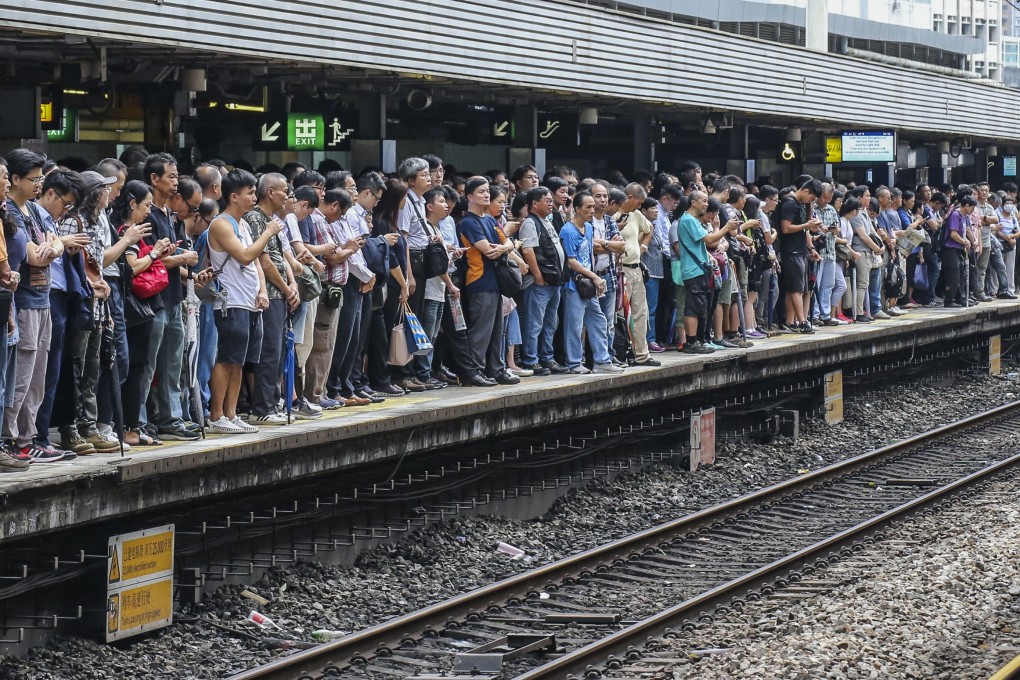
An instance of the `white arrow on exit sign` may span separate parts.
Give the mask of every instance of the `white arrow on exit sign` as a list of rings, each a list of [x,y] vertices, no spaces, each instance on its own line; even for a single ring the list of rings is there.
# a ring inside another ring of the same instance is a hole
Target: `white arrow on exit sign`
[[[278,141],[280,135],[276,134],[281,124],[280,122],[275,122],[272,126],[267,129],[268,123],[263,123],[261,130],[261,141],[266,142]]]

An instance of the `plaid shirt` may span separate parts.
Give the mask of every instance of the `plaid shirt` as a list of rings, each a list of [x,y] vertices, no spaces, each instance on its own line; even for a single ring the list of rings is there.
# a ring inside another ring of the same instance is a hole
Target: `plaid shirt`
[[[324,215],[317,208],[312,215],[312,222],[318,245],[333,244],[343,244],[340,235],[341,231],[338,223],[327,223]],[[323,277],[326,282],[338,285],[343,285],[347,282],[348,274],[348,266],[346,261],[339,263],[331,263],[326,260],[326,269]]]
[[[618,226],[613,216],[606,212],[603,217],[605,225],[605,240],[611,240],[620,234]],[[617,256],[609,255],[609,267],[603,274],[611,279],[615,279],[617,275]],[[596,263],[604,255],[596,255]],[[592,220],[588,224],[592,224],[593,234],[595,230]]]

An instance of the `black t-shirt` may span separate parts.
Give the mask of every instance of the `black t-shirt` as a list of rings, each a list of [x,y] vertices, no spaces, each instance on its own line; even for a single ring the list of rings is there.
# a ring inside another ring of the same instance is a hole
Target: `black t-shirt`
[[[778,233],[780,244],[780,255],[803,256],[807,254],[806,238],[802,231],[794,232],[789,234],[783,233],[782,227],[783,221],[788,221],[793,225],[800,225],[807,222],[807,207],[792,197],[783,201],[776,210],[778,216],[775,228]]]
[[[172,244],[181,239],[176,227],[176,220],[172,212],[159,210],[154,205],[147,220],[151,224],[152,230],[148,242],[152,246],[158,239],[167,238]],[[170,284],[159,295],[165,307],[169,308],[180,304],[184,297],[179,267],[167,267]]]

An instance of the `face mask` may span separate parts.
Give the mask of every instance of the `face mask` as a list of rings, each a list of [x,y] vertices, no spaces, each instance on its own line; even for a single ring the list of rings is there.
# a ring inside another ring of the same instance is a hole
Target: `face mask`
[[[1015,206],[1011,204],[1008,204],[1003,206],[1003,212],[1007,213],[1011,213],[1015,210]]]

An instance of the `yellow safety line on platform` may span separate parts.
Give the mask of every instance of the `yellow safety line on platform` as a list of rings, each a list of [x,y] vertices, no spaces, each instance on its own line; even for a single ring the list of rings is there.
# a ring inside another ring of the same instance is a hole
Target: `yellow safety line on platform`
[[[1020,669],[1020,656],[1015,658],[1008,664],[993,675],[989,680],[1008,680],[1014,676]]]

